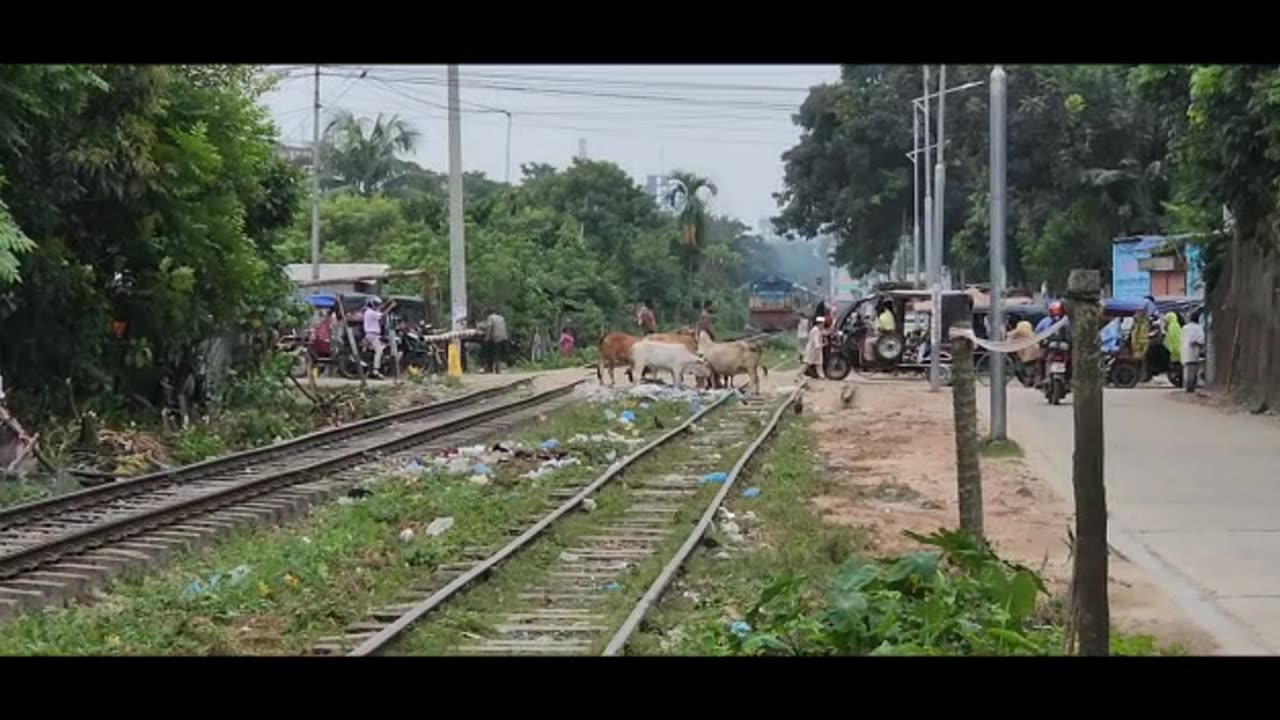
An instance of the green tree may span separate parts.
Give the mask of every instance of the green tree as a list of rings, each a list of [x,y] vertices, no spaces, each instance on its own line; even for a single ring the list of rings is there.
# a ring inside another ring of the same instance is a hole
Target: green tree
[[[0,312],[0,329],[7,338],[0,360],[14,383],[47,401],[55,396],[40,391],[69,379],[82,388],[113,387],[122,394],[151,394],[166,364],[191,355],[210,334],[242,324],[252,328],[268,325],[281,313],[288,284],[261,250],[297,204],[297,188],[273,158],[275,130],[256,101],[270,81],[251,66],[8,66],[0,70],[0,176],[23,179],[0,187],[0,197],[18,228],[35,244],[22,260],[22,284],[9,290],[8,301]],[[113,320],[123,324],[123,334],[112,334]]]
[[[380,112],[374,119],[358,118],[348,111],[339,111],[325,128],[321,151],[323,176],[322,185],[329,189],[347,190],[366,197],[381,191],[398,182],[403,182],[418,169],[415,164],[401,159],[399,155],[412,153],[420,134],[405,120],[397,116],[384,117]]]
[[[1009,67],[1008,226],[1011,230],[1010,279],[1037,284],[1043,280],[1061,289],[1071,265],[1109,269],[1111,241],[1115,236],[1163,231],[1168,223],[1163,209],[1171,194],[1167,158],[1170,127],[1160,109],[1132,90],[1129,66],[1017,66]],[[911,167],[903,154],[912,149],[911,100],[922,92],[919,66],[864,65],[844,67],[840,83],[815,87],[794,118],[802,130],[801,141],[784,155],[786,174],[776,225],[783,231],[810,238],[829,232],[838,238],[837,260],[857,272],[887,269],[897,246],[897,239],[910,227]],[[944,203],[947,263],[974,279],[987,277],[989,127],[986,93],[975,91],[949,95],[947,109],[947,189]],[[987,79],[988,66],[948,66],[948,81],[955,85]]]
[[[19,282],[21,278],[19,268],[20,260],[19,256],[29,252],[34,248],[34,244],[22,231],[16,224],[10,215],[6,206],[0,200],[0,286],[11,283]]]
[[[676,170],[671,173],[671,187],[666,198],[668,205],[681,208],[677,220],[680,230],[678,246],[686,269],[686,293],[691,305],[694,298],[694,277],[704,252],[709,199],[717,194],[717,188],[711,181],[686,171]]]

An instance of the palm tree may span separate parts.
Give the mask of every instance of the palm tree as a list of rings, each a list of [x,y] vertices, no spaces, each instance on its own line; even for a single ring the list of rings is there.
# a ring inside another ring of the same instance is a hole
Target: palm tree
[[[688,270],[686,291],[691,305],[693,298],[693,279],[696,259],[706,238],[706,228],[708,196],[714,197],[718,191],[715,185],[709,180],[685,171],[677,170],[672,172],[670,180],[671,186],[665,199],[670,206],[678,209],[678,220],[681,232],[680,243],[685,255]]]
[[[671,187],[665,199],[673,207],[682,207],[679,211],[679,220],[681,228],[681,244],[695,249],[705,237],[705,228],[708,200],[707,195],[716,196],[718,191],[715,185],[709,180],[688,172],[678,170],[672,172],[670,181]]]
[[[358,118],[348,111],[340,111],[326,127],[322,143],[322,182],[328,189],[346,189],[364,196],[376,194],[413,172],[417,167],[414,163],[400,159],[399,154],[412,152],[420,133],[407,122],[395,115],[387,117],[380,113],[371,121],[367,118]]]

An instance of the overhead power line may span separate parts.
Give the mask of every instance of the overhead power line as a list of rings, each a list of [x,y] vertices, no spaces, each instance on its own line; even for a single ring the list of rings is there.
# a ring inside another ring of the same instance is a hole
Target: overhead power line
[[[736,98],[714,98],[582,90],[468,80],[469,87],[511,92],[561,96],[598,98],[638,102],[667,103],[676,105],[707,106],[727,108],[766,109],[782,112],[795,112],[797,104],[772,103]],[[443,81],[430,77],[407,78],[391,78],[369,74],[384,81],[410,85],[445,86]],[[324,73],[332,77],[349,77],[348,73]]]

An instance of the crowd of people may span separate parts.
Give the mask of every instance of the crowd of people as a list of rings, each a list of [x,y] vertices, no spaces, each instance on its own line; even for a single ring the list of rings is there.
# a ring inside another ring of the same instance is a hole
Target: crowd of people
[[[1114,317],[1100,332],[1103,353],[1115,354],[1126,348],[1134,358],[1143,358],[1145,367],[1169,367],[1179,363],[1182,370],[1183,386],[1188,393],[1196,391],[1203,362],[1206,338],[1201,322],[1201,310],[1195,310],[1184,316],[1177,311],[1160,312],[1153,296],[1144,297],[1142,309],[1130,317]],[[824,364],[828,336],[833,332],[833,314],[825,301],[820,301],[811,315],[801,314],[797,328],[797,346],[804,374],[812,378],[819,378]],[[1008,337],[1012,340],[1029,339],[1043,333],[1057,323],[1062,322],[1053,337],[1070,341],[1070,325],[1065,306],[1060,300],[1049,303],[1048,314],[1034,326],[1027,320],[1018,321]],[[876,306],[874,333],[867,333],[865,342],[874,343],[879,336],[897,333],[898,323],[891,302],[885,301]],[[1043,354],[1041,344],[1033,344],[1017,352],[1019,361],[1039,370]],[[921,363],[928,359],[927,341],[921,348]]]

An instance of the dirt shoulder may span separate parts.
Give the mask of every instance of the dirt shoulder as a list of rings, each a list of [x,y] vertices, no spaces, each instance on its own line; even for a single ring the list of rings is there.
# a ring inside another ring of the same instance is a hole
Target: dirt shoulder
[[[812,503],[826,523],[861,528],[867,533],[874,553],[884,555],[919,549],[902,531],[928,532],[956,524],[955,450],[949,389],[931,394],[926,383],[915,381],[854,381],[843,383],[812,381],[804,399],[806,412],[817,415],[818,445],[829,476]],[[982,459],[986,532],[1000,556],[1039,570],[1055,594],[1064,593],[1070,572],[1067,531],[1071,521],[1068,507],[1045,481],[1035,476],[1019,456]],[[1110,589],[1112,620],[1122,631],[1153,636],[1163,644],[1178,644],[1194,654],[1211,654],[1218,649],[1210,635],[1185,616],[1142,569],[1113,553],[1111,560]],[[851,405],[843,404],[840,392],[851,384],[856,390]],[[790,382],[790,378],[779,377],[773,382]]]

